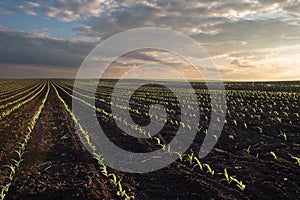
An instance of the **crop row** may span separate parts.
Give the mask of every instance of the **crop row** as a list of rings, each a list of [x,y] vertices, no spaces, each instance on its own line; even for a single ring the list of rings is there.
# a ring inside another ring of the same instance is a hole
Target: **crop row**
[[[103,155],[95,153],[97,152],[96,148],[90,140],[89,135],[85,130],[69,107],[61,96],[56,88],[57,86],[53,84],[52,85],[53,87],[57,96],[64,106],[67,111],[68,112],[75,123],[79,130],[84,136],[87,143],[93,152],[93,158],[96,159],[102,174],[112,182],[116,188],[117,193],[117,197],[118,196],[127,200],[134,199],[134,196],[128,194],[121,182],[121,179],[115,174],[109,171],[106,165],[104,164],[103,159]]]
[[[249,156],[258,149],[260,144],[263,146],[265,142],[272,143],[272,140],[281,138],[287,145],[296,147],[297,145],[294,134],[287,131],[297,127],[300,123],[299,112],[299,93],[295,92],[264,91],[254,90],[229,90],[226,91],[227,105],[227,117],[224,123],[230,125],[229,128],[237,132],[241,130],[253,133],[254,130],[259,134],[261,134],[261,139],[268,138],[268,140],[258,141],[254,141],[246,146],[241,142],[241,154],[246,151]],[[133,102],[130,106],[142,107],[150,101],[155,103],[160,102],[156,99],[155,92],[151,92],[132,98]],[[112,84],[99,83],[103,86],[101,92],[96,95],[96,100],[109,106],[112,105],[110,93],[111,92]],[[84,98],[93,99],[92,91],[88,91],[90,85],[96,83],[86,83],[82,82],[83,87],[79,84],[80,89],[73,90],[73,95],[82,97],[80,101],[84,102]],[[99,110],[103,115],[108,117],[113,117],[114,121],[118,121],[135,130],[145,134],[144,130],[139,127],[135,124],[131,124],[125,119],[123,119],[118,116],[112,116],[108,110]],[[253,154],[257,159],[261,159],[259,154],[271,156],[275,161],[278,160],[277,150],[275,149],[272,151],[262,152]],[[209,98],[202,98],[208,93],[201,90],[202,94],[201,102],[204,106],[203,109],[206,113],[210,113]],[[149,116],[149,113],[144,113],[134,108],[126,106],[125,107],[119,107],[125,111],[129,110],[137,115]],[[290,157],[290,161],[294,161],[299,166],[299,155],[295,152],[287,152],[285,156]],[[64,89],[71,91],[69,87],[72,85],[72,81],[61,83],[59,81],[60,85],[64,85]],[[169,122],[172,124],[185,126],[176,119]],[[278,132],[270,132],[270,127],[274,126],[278,127]],[[122,99],[122,94],[118,94],[118,102],[123,102],[127,100]],[[207,129],[204,128],[200,130],[207,134]],[[79,90],[85,90],[83,95],[80,94]],[[209,121],[209,115],[204,117]],[[92,108],[93,108],[93,105],[87,105]],[[123,91],[127,91],[125,87]],[[135,98],[139,98],[136,102]],[[292,137],[291,141],[288,137]],[[284,155],[281,151],[280,155]]]
[[[24,154],[29,141],[30,140],[32,131],[33,131],[37,121],[38,120],[46,102],[48,98],[50,87],[49,82],[47,82],[47,91],[42,101],[37,110],[36,110],[34,115],[28,124],[29,124],[26,129],[26,133],[23,139],[19,142],[17,148],[13,151],[16,155],[17,153],[17,158],[12,158],[11,161],[13,163],[2,166],[1,168],[8,168],[9,171],[6,179],[0,187],[1,188],[0,193],[0,199],[3,200],[7,194],[11,185],[15,175],[19,167],[21,162],[24,161],[23,156]]]
[[[85,105],[108,117],[112,118],[116,121],[122,123],[134,131],[138,132],[143,135],[147,137],[147,136],[154,141],[156,145],[163,149],[165,153],[172,154],[177,154],[181,161],[188,164],[192,167],[196,167],[201,171],[205,171],[213,176],[215,175],[215,171],[211,166],[210,164],[206,163],[201,163],[199,158],[198,158],[192,153],[188,154],[184,154],[179,152],[174,152],[172,151],[172,147],[169,145],[163,144],[159,138],[157,137],[152,137],[150,133],[146,132],[145,131],[144,129],[139,127],[135,124],[131,124],[125,119],[119,116],[110,114],[103,109],[94,106],[90,104],[82,99],[75,96],[69,93],[61,87],[57,85],[56,85],[59,89],[69,96],[73,98],[73,100],[75,100],[79,101]],[[246,187],[246,185],[241,181],[233,177],[236,177],[234,176],[228,176],[229,180],[227,182],[229,185],[232,181],[235,182],[238,188],[243,191]],[[220,182],[224,179],[220,177]],[[226,178],[226,173],[224,173],[225,178]],[[217,173],[218,175],[223,173]],[[225,168],[224,171],[226,171],[227,172]]]
[[[0,93],[1,99],[4,98],[11,96],[16,95],[21,92],[25,90],[33,88],[36,85],[43,81],[44,80],[31,80],[27,79],[25,80],[17,80],[19,81],[12,80],[10,81],[6,80],[2,80],[2,82],[0,85]]]
[[[0,116],[0,120],[1,120],[20,108],[24,105],[36,98],[39,94],[43,92],[47,84],[47,82],[44,82],[43,86],[37,91],[36,90],[34,94],[33,91],[31,94],[33,94],[32,96],[22,101],[21,102],[17,100],[14,106],[5,110],[2,111]],[[30,95],[26,96],[28,95],[25,96],[27,97]],[[4,107],[6,107],[5,105]]]

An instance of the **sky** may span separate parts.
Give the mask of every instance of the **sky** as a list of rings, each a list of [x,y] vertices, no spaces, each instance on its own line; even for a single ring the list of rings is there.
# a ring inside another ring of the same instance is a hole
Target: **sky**
[[[241,81],[300,80],[300,0],[225,0],[221,1],[209,0],[190,0],[186,1],[178,0],[156,0],[148,1],[126,0],[30,0],[26,1],[16,0],[1,0],[0,5],[0,77],[4,78],[15,77],[61,77],[74,78],[84,59],[96,45],[113,35],[133,28],[150,27],[156,27],[167,28],[181,32],[191,37],[204,47],[224,80]],[[193,72],[189,70],[188,64],[170,53],[153,50],[146,50],[138,52],[132,52],[115,61],[112,68],[108,74],[122,74],[126,68],[130,69],[144,63],[166,63],[184,73],[187,78],[193,78]]]

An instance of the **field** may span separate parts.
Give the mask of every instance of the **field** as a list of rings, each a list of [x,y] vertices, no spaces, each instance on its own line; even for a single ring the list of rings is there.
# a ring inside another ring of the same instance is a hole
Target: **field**
[[[88,140],[88,133],[72,111],[72,98],[83,106],[92,108],[97,114],[98,121],[108,138],[118,146],[128,151],[145,153],[163,148],[168,154],[177,154],[167,145],[175,136],[180,126],[187,130],[192,125],[180,122],[180,115],[188,115],[188,113],[182,113],[177,99],[168,89],[152,84],[137,90],[130,100],[129,108],[119,106],[124,110],[129,109],[134,123],[146,126],[149,122],[149,109],[151,104],[158,103],[164,106],[168,116],[163,129],[154,136],[143,139],[138,139],[128,135],[118,128],[117,123],[121,123],[134,131],[148,134],[122,117],[111,114],[111,95],[116,82],[112,80],[105,80],[100,82],[81,80],[76,92],[72,92],[74,80],[66,79],[53,79],[49,80],[39,79],[2,79],[0,85],[0,199],[146,199],[299,199],[300,193],[300,82],[225,82],[227,104],[226,117],[222,134],[213,150],[203,159],[197,158],[203,139],[207,136],[212,106],[205,83],[201,82],[191,82],[199,102],[190,101],[188,92],[185,96],[187,103],[199,106],[200,112],[200,121],[196,137],[188,150],[179,156],[176,162],[160,170],[142,174],[121,172],[109,167],[103,162],[102,155],[90,153],[82,142]],[[90,84],[98,84],[95,106],[86,103],[95,95],[87,89]],[[130,81],[122,87],[124,92],[130,87]],[[119,94],[118,102],[124,101],[122,93]],[[94,144],[87,142],[92,150]],[[186,89],[182,87],[182,93],[185,94]]]

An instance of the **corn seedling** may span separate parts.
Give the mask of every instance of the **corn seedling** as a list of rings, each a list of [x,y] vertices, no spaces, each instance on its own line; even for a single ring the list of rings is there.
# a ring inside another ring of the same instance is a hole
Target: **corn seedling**
[[[116,175],[114,174],[109,174],[108,177],[110,177],[111,175],[112,179],[111,179],[116,186],[118,183],[118,181],[116,180],[118,180]]]
[[[103,159],[104,159],[102,154],[99,154],[93,153],[93,158],[95,158],[98,162],[99,165],[103,165]]]
[[[180,161],[183,161],[183,158],[187,156],[186,154],[182,154],[178,152],[173,152],[179,156]]]
[[[64,140],[68,138],[67,134],[63,136],[59,139]]]
[[[99,168],[101,169],[101,173],[107,177],[108,175],[108,173],[106,165],[103,165]]]
[[[6,195],[3,190],[2,190],[0,194],[0,199],[3,200],[4,200],[4,199]]]
[[[241,191],[244,191],[246,187],[246,185],[244,185],[242,181],[239,181],[235,178],[231,176],[230,177],[231,181],[234,181],[238,187]]]
[[[130,196],[126,194],[125,195],[125,200],[128,200],[135,199],[134,196]]]
[[[203,167],[200,161],[197,157],[194,157],[195,162],[196,160],[196,166],[197,164],[202,172],[203,168]]]
[[[250,154],[250,150],[251,146],[250,144],[247,149],[243,149],[243,151],[247,152],[248,156]]]
[[[277,156],[276,156],[275,152],[271,151],[270,154],[271,155],[272,155],[275,160],[277,160]]]
[[[121,197],[124,197],[125,199],[126,200],[134,199],[134,196],[129,196],[126,191],[126,190],[123,189],[121,183],[121,181],[120,181],[116,184],[118,184],[118,190],[117,195]]]
[[[205,164],[202,166],[204,166],[208,169],[207,173],[210,173],[213,177],[214,173],[214,169],[213,171],[209,164]]]
[[[281,118],[277,117],[276,116],[276,120],[281,124],[282,122]]]
[[[17,161],[18,160],[12,159],[11,159],[15,164],[16,167],[20,167],[19,166],[22,161],[24,161],[24,159],[21,159]]]
[[[170,145],[166,145],[168,146],[167,150],[169,154],[172,154],[171,146]]]
[[[186,155],[188,156],[188,158],[189,164],[192,165],[193,163],[193,161],[194,153]]]
[[[263,133],[263,129],[260,127],[256,126],[257,130],[258,128],[259,133]]]
[[[235,120],[233,120],[234,125],[237,126],[237,121]]]
[[[4,199],[6,195],[9,190],[9,188],[11,184],[12,183],[9,183],[4,186],[1,186],[1,188],[0,199],[3,200]]]
[[[282,136],[285,142],[286,140],[287,142],[287,136],[285,132],[282,133],[277,136]]]
[[[225,167],[224,172],[225,179],[221,179],[220,182],[222,181],[226,181],[228,184],[229,186],[232,181],[231,176],[229,176],[229,175],[226,168]]]
[[[157,137],[152,137],[157,141],[157,145],[158,145],[162,147],[165,145],[161,144],[161,140]]]
[[[4,167],[8,167],[11,171],[14,175],[16,171],[14,170],[16,169],[14,165],[10,164],[12,165],[4,165]]]
[[[14,177],[14,173],[15,174],[12,170],[7,178],[12,182]]]
[[[24,151],[27,143],[27,141],[24,141],[24,143],[18,142],[19,146],[20,144],[19,149],[21,149],[23,151]]]
[[[300,166],[300,158],[295,156],[290,155],[293,160],[294,158],[299,166]]]
[[[123,189],[120,180],[118,183],[118,190],[117,195],[121,197],[124,197],[126,193],[126,190]]]
[[[17,153],[19,159],[21,159],[24,153],[25,152],[20,149],[16,150],[13,151],[16,153]]]

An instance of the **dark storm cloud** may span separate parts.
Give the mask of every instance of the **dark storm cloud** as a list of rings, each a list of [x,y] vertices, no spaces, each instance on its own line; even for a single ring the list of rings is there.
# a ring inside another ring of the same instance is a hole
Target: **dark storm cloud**
[[[72,66],[72,67],[80,65],[85,55],[92,49],[93,45],[89,43],[77,41],[73,41],[54,39],[42,36],[37,33],[30,33],[18,32],[5,29],[0,29],[0,62],[3,63],[26,64],[54,65],[57,66]]]
[[[0,31],[0,63],[21,64],[33,65],[56,66],[60,66],[78,68],[81,64],[83,60],[94,47],[95,47],[96,43],[89,43],[81,41],[74,41],[55,39],[46,37],[40,33],[33,33],[18,32],[2,28]],[[144,52],[137,52],[139,51],[130,52],[122,56],[123,61],[125,62],[128,60],[134,61],[138,64],[144,61],[151,62],[161,62],[150,55],[146,55],[149,50],[145,50]]]

